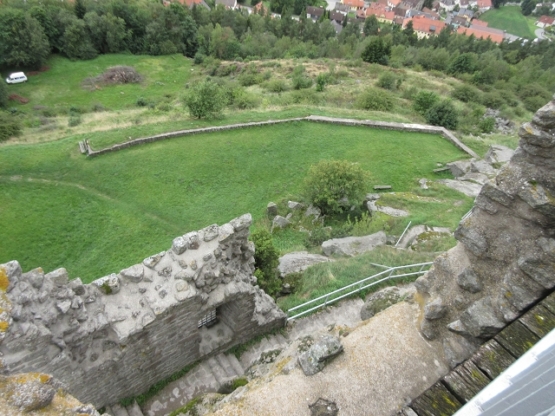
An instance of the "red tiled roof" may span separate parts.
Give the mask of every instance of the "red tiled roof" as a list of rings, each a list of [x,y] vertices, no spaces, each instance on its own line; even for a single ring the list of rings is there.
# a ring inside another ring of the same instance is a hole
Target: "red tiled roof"
[[[378,3],[371,3],[369,7],[366,9],[365,13],[366,17],[373,15],[377,16],[381,14],[385,14],[386,10],[386,6],[382,4]]]
[[[546,25],[553,25],[555,22],[555,18],[550,16],[542,15],[537,21]]]
[[[479,20],[480,19],[474,19],[471,21],[472,25],[484,27],[486,27],[488,26],[488,22]]]
[[[457,31],[458,34],[462,34],[468,36],[474,35],[477,38],[481,39],[485,39],[490,38],[493,42],[497,43],[501,43],[503,40],[503,31],[486,27],[472,26],[468,28],[464,27],[459,27]]]
[[[188,6],[188,7],[192,7],[194,3],[195,4],[199,5],[198,4],[202,3],[202,0],[177,0],[182,4],[184,4]]]
[[[413,25],[413,29],[418,32],[421,32],[431,34],[439,34],[446,24],[444,22],[428,18],[424,16],[416,16],[411,19],[406,19],[403,24],[404,28],[408,22],[412,20]]]
[[[364,1],[362,0],[342,0],[343,4],[346,5],[350,7],[363,8],[364,6]]]
[[[492,6],[492,1],[490,0],[478,0],[477,2],[478,8],[491,8]]]

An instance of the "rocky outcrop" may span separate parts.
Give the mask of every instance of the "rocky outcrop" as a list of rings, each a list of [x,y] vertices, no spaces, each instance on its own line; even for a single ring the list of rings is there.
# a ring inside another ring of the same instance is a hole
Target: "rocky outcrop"
[[[305,251],[300,252],[294,252],[288,253],[279,258],[278,270],[282,278],[288,274],[301,272],[305,270],[309,267],[315,264],[333,261],[329,258],[321,255],[309,253]]]
[[[431,270],[416,282],[424,316],[420,330],[427,339],[441,339],[444,351],[453,366],[469,356],[478,345],[495,334],[529,307],[555,288],[555,99],[536,112],[532,121],[523,125],[519,131],[520,143],[509,163],[504,166],[495,178],[485,183],[476,200],[472,213],[460,223],[455,233],[458,245],[436,259]]]
[[[64,385],[49,375],[40,373],[25,373],[8,376],[0,376],[0,414],[4,416],[18,416],[23,414],[27,414],[31,415],[38,414],[45,416],[101,416],[92,405],[84,405],[68,393]]]
[[[268,295],[259,288],[253,275],[255,246],[247,240],[252,219],[249,213],[221,226],[214,225],[175,238],[171,248],[147,258],[142,262],[84,285],[78,277],[70,281],[64,268],[46,274],[39,268],[24,274],[16,260],[0,266],[0,374],[35,371],[52,374],[67,385],[71,393],[79,399],[99,407],[145,391],[151,385],[209,353],[215,353],[285,324],[285,315]]]
[[[320,372],[325,366],[327,361],[333,358],[342,352],[343,348],[338,337],[330,335],[323,335],[306,351],[305,351],[298,356],[298,361],[305,375],[310,376]]]
[[[321,247],[323,252],[326,256],[334,255],[353,256],[372,250],[378,246],[385,245],[387,240],[386,234],[382,231],[367,236],[359,237],[347,237],[328,240],[323,242]]]

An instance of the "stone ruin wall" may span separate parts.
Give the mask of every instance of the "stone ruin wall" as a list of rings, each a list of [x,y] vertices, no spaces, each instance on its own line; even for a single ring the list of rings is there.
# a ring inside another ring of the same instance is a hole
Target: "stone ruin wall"
[[[99,407],[146,391],[150,386],[203,357],[229,348],[260,334],[285,325],[286,316],[257,285],[254,276],[254,244],[247,240],[252,219],[248,213],[222,226],[215,225],[174,238],[171,249],[147,258],[141,263],[87,284],[82,284],[80,279],[69,280],[65,268],[46,274],[40,268],[23,273],[19,264],[15,261],[0,265],[0,373],[7,374],[38,371],[51,374],[68,386],[69,392],[83,402],[89,402]],[[198,323],[208,312],[217,310],[219,321],[213,328],[198,327]]]
[[[421,331],[427,339],[441,339],[446,357],[453,367],[467,358],[483,342],[491,337],[555,288],[555,95],[552,101],[537,111],[531,122],[523,125],[519,131],[520,143],[511,161],[504,166],[496,178],[485,184],[477,198],[471,215],[460,223],[455,235],[458,245],[436,259],[431,270],[416,281],[422,312]]]

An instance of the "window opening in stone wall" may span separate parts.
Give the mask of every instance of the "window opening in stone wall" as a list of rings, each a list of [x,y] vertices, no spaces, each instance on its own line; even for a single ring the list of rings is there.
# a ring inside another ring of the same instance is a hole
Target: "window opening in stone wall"
[[[216,309],[213,309],[203,316],[198,322],[198,328],[200,328],[204,326],[207,328],[209,328],[216,324],[217,324],[218,320],[217,319]]]

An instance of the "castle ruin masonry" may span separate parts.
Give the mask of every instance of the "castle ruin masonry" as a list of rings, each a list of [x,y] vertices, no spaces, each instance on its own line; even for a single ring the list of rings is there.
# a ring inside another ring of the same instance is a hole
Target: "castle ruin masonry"
[[[275,302],[258,287],[254,275],[254,244],[247,240],[252,219],[249,213],[220,226],[215,225],[175,238],[170,249],[147,258],[141,263],[96,280],[90,284],[83,284],[79,278],[70,280],[64,268],[45,274],[40,268],[23,273],[17,260],[0,265],[0,372],[5,375],[26,372],[41,372],[51,374],[68,386],[69,392],[83,402],[89,402],[98,407],[144,392],[152,385],[201,358],[220,352],[254,337],[285,325],[286,315],[276,306]]]

